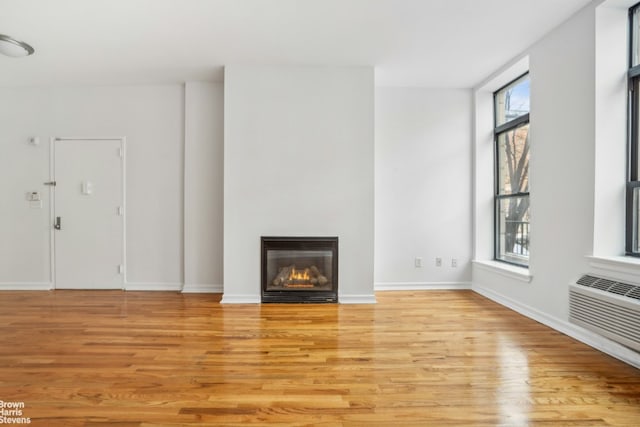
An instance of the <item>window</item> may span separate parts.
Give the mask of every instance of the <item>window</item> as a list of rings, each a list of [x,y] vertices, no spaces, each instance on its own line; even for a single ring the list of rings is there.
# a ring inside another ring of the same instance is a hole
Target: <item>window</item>
[[[628,115],[629,125],[629,152],[626,204],[626,254],[640,257],[640,233],[638,224],[640,211],[640,158],[639,136],[640,108],[640,4],[637,4],[630,9],[630,46],[628,80],[629,90],[629,111]]]
[[[496,260],[527,267],[529,263],[530,222],[529,197],[529,112],[530,84],[529,75],[525,74],[494,93],[495,126],[494,130],[495,150],[495,219],[494,256]]]

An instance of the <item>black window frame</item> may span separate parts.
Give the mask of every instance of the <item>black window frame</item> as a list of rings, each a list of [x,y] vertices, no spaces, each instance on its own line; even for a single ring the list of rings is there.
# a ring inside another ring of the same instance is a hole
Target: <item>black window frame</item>
[[[640,2],[629,8],[629,27],[628,70],[627,74],[628,84],[628,111],[627,122],[628,126],[627,163],[625,226],[625,252],[626,256],[640,257],[640,242],[633,242],[637,235],[638,219],[633,212],[639,211],[633,207],[638,203],[634,198],[634,193],[640,186],[640,178],[638,169],[640,165],[638,157],[640,153],[640,122],[640,63],[634,66],[634,38],[638,29],[634,24],[634,14],[640,10]]]
[[[503,90],[525,77],[529,75],[529,70],[504,85],[498,89],[493,94],[493,106],[494,128],[493,132],[494,140],[494,243],[494,253],[493,257],[494,261],[500,262],[525,268],[529,268],[529,255],[527,255],[527,263],[506,260],[499,257],[500,245],[499,246],[500,232],[500,201],[508,199],[515,199],[525,197],[530,198],[530,191],[505,194],[500,194],[499,145],[499,137],[503,134],[521,127],[528,125],[530,121],[530,113],[524,114],[502,124],[498,125],[497,110],[498,94]]]

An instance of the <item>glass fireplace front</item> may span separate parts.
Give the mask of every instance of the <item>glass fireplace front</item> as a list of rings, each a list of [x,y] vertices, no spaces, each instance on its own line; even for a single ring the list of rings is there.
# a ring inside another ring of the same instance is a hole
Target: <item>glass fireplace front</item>
[[[261,237],[262,255],[262,302],[337,302],[337,273],[338,237]]]

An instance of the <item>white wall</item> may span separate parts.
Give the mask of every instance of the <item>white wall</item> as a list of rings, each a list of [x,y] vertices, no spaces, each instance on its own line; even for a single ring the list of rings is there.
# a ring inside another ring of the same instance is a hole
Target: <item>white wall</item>
[[[44,138],[46,126],[44,122],[49,114],[46,107],[40,102],[38,95],[30,91],[1,89],[0,96],[0,287],[11,288],[49,288],[50,278],[49,232],[50,228],[48,188],[41,184],[49,179],[49,161],[48,140]],[[31,209],[24,193],[39,190],[43,198],[43,209]],[[43,136],[40,146],[32,146],[28,144],[28,138],[37,135]]]
[[[182,257],[183,239],[183,135],[184,96],[182,84],[161,86],[36,88],[0,88],[0,115],[4,123],[0,127],[0,154],[1,170],[0,189],[3,221],[0,230],[0,282],[8,287],[27,288],[31,284],[46,284],[50,282],[49,250],[50,222],[48,188],[42,185],[49,178],[49,136],[79,137],[126,136],[127,141],[127,278],[131,286],[180,289],[183,275]],[[29,209],[25,197],[25,191],[43,191],[44,209]],[[28,146],[27,139],[31,136],[41,136],[42,143],[39,147]]]
[[[590,253],[592,246],[593,222],[594,106],[594,10],[590,8],[583,11],[533,46],[529,52],[531,87],[531,145],[530,178],[531,216],[530,272],[533,277],[530,283],[519,282],[475,266],[473,276],[474,287],[492,291],[560,319],[568,319],[568,283],[586,269],[584,256]],[[483,200],[478,200],[483,205],[475,207],[481,214],[487,207]],[[492,223],[478,223],[479,228],[492,228]],[[478,137],[475,143],[484,145],[485,139]],[[487,157],[475,159],[486,163]],[[487,165],[479,164],[478,171]]]
[[[490,291],[558,319],[568,320],[568,284],[586,270],[585,256],[592,251],[593,221],[594,141],[595,137],[594,116],[594,47],[595,33],[593,8],[587,8],[534,45],[528,53],[531,83],[531,99],[530,126],[531,132],[530,188],[531,214],[530,272],[532,276],[530,283],[518,281],[476,266],[473,272],[473,285],[475,289]],[[477,210],[481,215],[488,206],[483,200],[477,200]],[[493,225],[484,221],[477,228],[492,229]],[[478,135],[476,144],[485,144],[486,140]],[[481,250],[478,255],[479,260],[486,253]],[[477,168],[478,172],[487,165],[481,164]],[[476,160],[486,162],[487,158],[481,159],[476,155]],[[482,151],[484,147],[476,147],[476,151]]]
[[[223,242],[223,164],[224,134],[223,128],[224,88],[222,83],[189,82],[185,87],[185,157],[184,222],[184,292],[208,291],[222,292]]]
[[[596,116],[595,129],[596,133],[595,146],[594,233],[593,254],[607,256],[624,254],[625,230],[625,187],[627,172],[626,144],[627,140],[626,112],[627,100],[627,81],[626,70],[628,66],[628,8],[631,2],[627,0],[627,4],[621,4],[617,7],[612,7],[609,2],[596,10],[595,85],[595,112]]]
[[[471,96],[471,90],[403,88],[376,88],[375,127],[375,275],[376,289],[424,289],[438,287],[468,287],[471,279],[472,223]],[[422,268],[415,268],[415,257],[422,257]],[[442,258],[442,267],[435,267],[435,257]],[[457,268],[452,267],[452,259],[457,259]]]
[[[586,270],[585,255],[591,254],[593,243],[593,199],[595,131],[594,58],[595,23],[593,9],[589,8],[548,36],[532,48],[530,56],[531,84],[531,156],[530,167],[531,207],[531,230],[530,257],[533,280],[529,288],[532,306],[541,307],[554,316],[563,319],[568,319],[568,284]]]
[[[341,302],[373,301],[374,117],[373,69],[364,67],[344,68],[320,67],[256,67],[232,66],[225,69],[224,219],[224,302],[256,302],[260,300],[260,236],[277,235],[304,236],[339,236],[339,298]]]

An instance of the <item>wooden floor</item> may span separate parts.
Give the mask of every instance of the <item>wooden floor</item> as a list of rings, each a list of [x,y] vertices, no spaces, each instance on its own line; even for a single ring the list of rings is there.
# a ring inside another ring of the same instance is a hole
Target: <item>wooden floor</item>
[[[32,426],[143,426],[232,425],[416,426],[640,426],[640,371],[468,291],[392,292],[378,293],[378,305],[219,305],[220,296],[167,293],[56,291],[52,292],[4,292],[0,294],[0,397],[6,406],[16,404]]]

